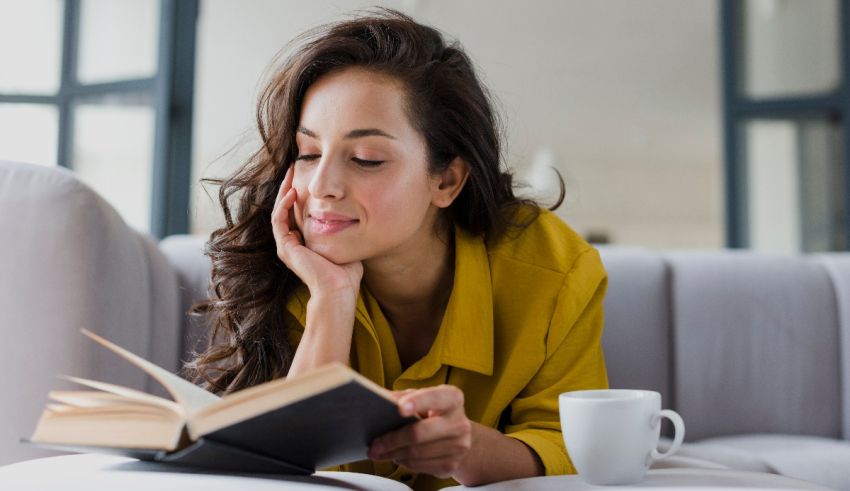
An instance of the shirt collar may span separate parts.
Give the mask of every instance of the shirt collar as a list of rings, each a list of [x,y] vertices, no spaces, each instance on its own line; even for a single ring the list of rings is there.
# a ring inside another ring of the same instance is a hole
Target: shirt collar
[[[452,292],[437,336],[432,347],[427,354],[404,373],[401,378],[421,379],[430,377],[443,365],[449,365],[487,375],[493,375],[494,334],[492,286],[488,254],[482,236],[473,236],[456,225],[455,230],[455,266]]]

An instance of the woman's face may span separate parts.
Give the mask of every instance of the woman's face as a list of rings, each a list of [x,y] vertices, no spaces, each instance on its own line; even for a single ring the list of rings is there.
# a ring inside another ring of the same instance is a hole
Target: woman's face
[[[431,234],[438,209],[432,203],[432,190],[436,184],[428,172],[425,140],[413,127],[403,109],[404,95],[400,82],[388,76],[358,68],[350,68],[323,76],[310,86],[305,96],[296,137],[298,151],[293,182],[298,197],[294,207],[295,220],[302,233],[307,247],[338,264],[380,257],[404,250]]]

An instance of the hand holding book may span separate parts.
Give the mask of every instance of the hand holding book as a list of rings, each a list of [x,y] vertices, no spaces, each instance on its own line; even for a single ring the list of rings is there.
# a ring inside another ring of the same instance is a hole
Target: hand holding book
[[[472,424],[465,414],[463,392],[456,387],[448,385],[440,386],[406,392],[400,395],[398,402],[402,415],[424,418],[418,422],[408,425],[377,438],[371,444],[368,455],[372,460],[390,460],[414,471],[427,473],[442,478],[451,477],[460,467],[471,447]]]

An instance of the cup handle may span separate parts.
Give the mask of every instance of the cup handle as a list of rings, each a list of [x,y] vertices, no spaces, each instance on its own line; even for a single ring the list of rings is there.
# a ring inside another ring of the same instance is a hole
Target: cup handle
[[[673,423],[675,431],[674,440],[671,446],[666,452],[662,453],[655,449],[652,450],[651,455],[652,460],[658,460],[663,459],[672,455],[678,450],[683,441],[685,432],[684,422],[683,421],[679,414],[672,410],[665,409],[660,411],[659,416],[655,417],[653,428],[656,424],[660,424],[660,420],[663,416],[667,418]]]

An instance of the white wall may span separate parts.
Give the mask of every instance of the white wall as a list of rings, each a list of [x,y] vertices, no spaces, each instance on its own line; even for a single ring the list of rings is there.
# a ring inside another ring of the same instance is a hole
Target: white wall
[[[535,156],[544,161],[554,159],[567,179],[568,199],[558,212],[580,232],[607,232],[614,243],[663,247],[719,247],[723,245],[718,7],[714,0],[539,0],[526,2],[482,0],[411,0],[378,3],[397,8],[459,39],[478,66],[483,79],[497,97],[507,124],[508,161],[522,176]],[[261,76],[276,52],[300,31],[375,2],[315,0],[308,2],[265,0],[215,0],[202,2],[199,30],[194,150],[194,180],[229,173],[255,146],[253,114]],[[208,233],[222,222],[217,206],[195,185],[193,232]],[[221,158],[234,144],[249,141]]]

